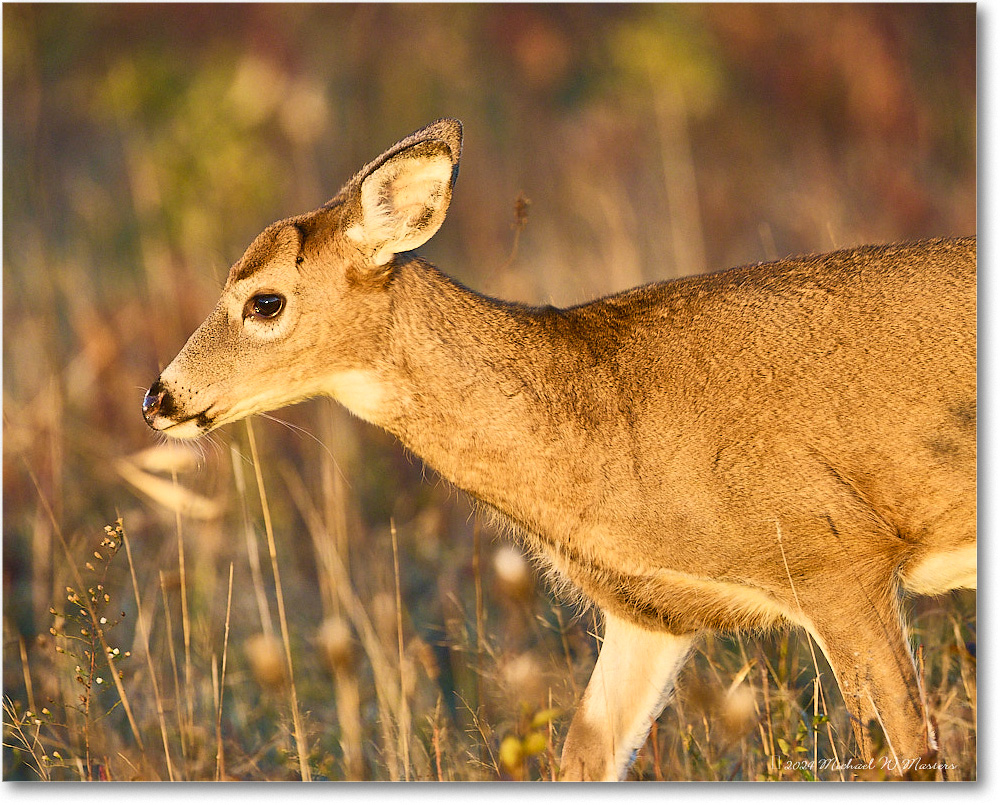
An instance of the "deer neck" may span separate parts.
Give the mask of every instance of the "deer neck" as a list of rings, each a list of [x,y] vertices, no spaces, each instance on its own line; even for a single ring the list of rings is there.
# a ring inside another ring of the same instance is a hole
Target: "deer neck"
[[[567,475],[568,465],[586,466],[589,459],[586,429],[577,419],[561,379],[571,375],[580,359],[572,341],[559,335],[561,328],[552,325],[559,312],[499,302],[468,291],[427,264],[413,262],[400,265],[392,283],[392,312],[387,345],[376,371],[378,405],[369,409],[367,418],[397,436],[407,447],[455,485],[508,514],[531,530],[547,530],[547,524],[566,517],[565,504],[574,497],[561,487],[558,479]]]

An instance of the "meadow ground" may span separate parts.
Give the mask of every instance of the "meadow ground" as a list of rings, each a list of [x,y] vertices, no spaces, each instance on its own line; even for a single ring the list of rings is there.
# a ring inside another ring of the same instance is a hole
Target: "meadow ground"
[[[223,430],[194,447],[162,443],[145,427],[139,408],[144,390],[211,308],[229,266],[267,222],[322,204],[361,164],[413,129],[446,114],[466,123],[462,168],[449,218],[424,254],[479,292],[527,302],[570,304],[645,282],[839,246],[976,232],[976,11],[974,6],[469,5],[427,8],[368,4],[328,6],[5,6],[3,12],[3,602],[4,780],[551,779],[572,710],[594,664],[599,628],[593,617],[553,600],[518,550],[391,438],[353,419],[329,400],[311,402]],[[881,777],[837,768],[851,753],[847,716],[828,667],[800,631],[705,639],[682,674],[677,695],[640,752],[631,777],[650,780],[789,780]],[[906,601],[929,705],[953,779],[976,779],[976,595]]]

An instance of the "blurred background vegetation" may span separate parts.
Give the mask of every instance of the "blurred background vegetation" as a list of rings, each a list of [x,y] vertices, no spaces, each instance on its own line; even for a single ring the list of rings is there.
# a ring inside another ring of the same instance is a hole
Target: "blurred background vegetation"
[[[162,445],[141,421],[141,394],[213,305],[229,266],[267,222],[321,205],[358,167],[401,137],[439,116],[458,116],[466,126],[461,174],[448,220],[423,253],[448,273],[481,292],[525,302],[571,304],[637,284],[803,252],[976,231],[976,18],[974,4],[866,5],[100,5],[18,4],[3,8],[3,593],[4,778],[57,779],[548,778],[596,650],[594,619],[553,601],[520,555],[479,520],[472,507],[390,439],[324,399],[254,421],[256,463],[243,424],[226,429],[194,451]],[[757,640],[709,639],[682,678],[678,705],[662,716],[633,773],[647,779],[809,778],[782,765],[787,758],[845,756],[849,731],[829,669],[814,666],[803,637],[790,633]],[[954,595],[913,605],[922,669],[946,756],[962,779],[975,778],[975,596]],[[90,625],[105,609],[107,634],[98,639]],[[120,515],[129,541],[112,529]]]

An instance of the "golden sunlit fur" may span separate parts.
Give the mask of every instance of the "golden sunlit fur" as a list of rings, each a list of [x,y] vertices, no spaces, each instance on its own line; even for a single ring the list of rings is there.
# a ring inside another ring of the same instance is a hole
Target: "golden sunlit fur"
[[[829,659],[853,719],[859,754],[872,756],[871,722],[878,722],[896,756],[914,758],[935,751],[898,602],[903,591],[934,594],[976,585],[976,240],[967,238],[848,249],[645,286],[572,308],[534,307],[489,299],[463,287],[413,254],[443,223],[458,169],[462,132],[458,121],[440,120],[406,138],[365,167],[326,206],[268,227],[233,268],[219,304],[150,389],[142,407],[152,428],[183,438],[197,437],[227,422],[316,394],[331,394],[355,414],[392,433],[446,479],[503,515],[533,554],[543,558],[558,589],[572,591],[605,615],[604,649],[562,753],[562,775],[568,779],[620,778],[664,704],[695,636],[702,630],[756,631],[787,622],[806,628]]]

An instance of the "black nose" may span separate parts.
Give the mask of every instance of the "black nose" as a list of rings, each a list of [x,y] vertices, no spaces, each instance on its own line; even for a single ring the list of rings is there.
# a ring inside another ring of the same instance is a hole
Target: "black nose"
[[[145,419],[150,426],[153,426],[155,417],[159,412],[167,394],[166,390],[158,379],[149,389],[145,395],[142,404],[142,412]]]

